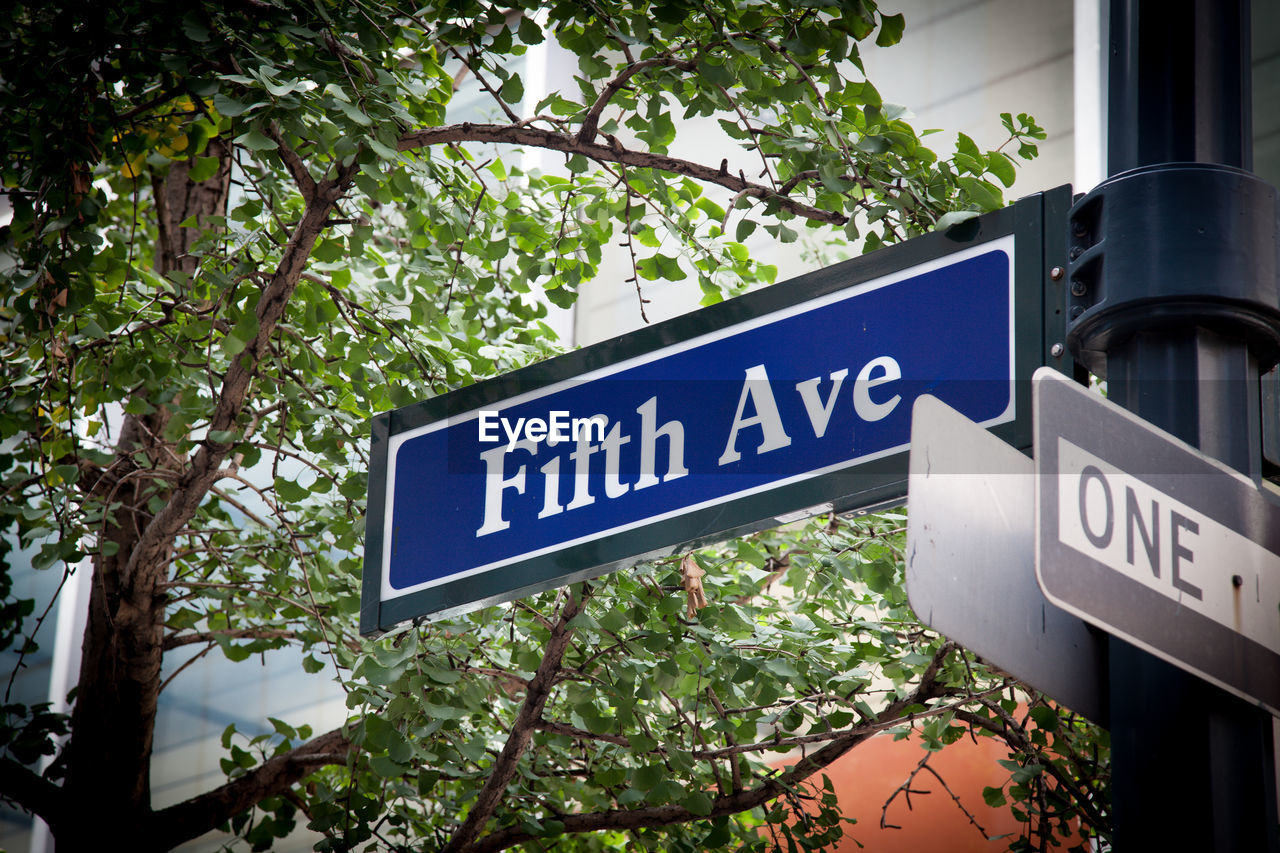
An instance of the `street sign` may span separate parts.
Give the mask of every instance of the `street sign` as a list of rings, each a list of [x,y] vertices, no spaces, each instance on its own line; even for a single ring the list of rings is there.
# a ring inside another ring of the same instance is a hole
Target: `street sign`
[[[1233,693],[1280,714],[1280,502],[1244,476],[1102,398],[1044,369],[1034,377],[1038,523],[1037,575],[1046,597],[1063,609]]]
[[[1105,649],[1093,628],[1046,600],[1037,583],[1035,569],[1035,466],[1033,461],[936,398],[925,395],[916,400],[912,421],[906,562],[906,586],[910,604],[920,620],[1005,671],[1093,721],[1105,725]]]
[[[1043,304],[1046,282],[1045,210],[1066,212],[1067,187],[968,222],[948,233],[929,234],[492,380],[374,418],[361,631],[370,634],[411,618],[448,615],[531,594],[684,549],[826,511],[848,511],[899,502],[905,494],[911,402],[925,392],[936,395],[1015,444],[1030,445],[1029,375],[1046,357]]]

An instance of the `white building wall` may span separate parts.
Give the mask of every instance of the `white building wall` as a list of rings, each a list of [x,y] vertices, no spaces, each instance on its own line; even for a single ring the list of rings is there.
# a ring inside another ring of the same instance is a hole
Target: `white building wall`
[[[1073,4],[1068,0],[898,0],[891,8],[906,15],[906,27],[902,41],[892,48],[865,47],[862,55],[867,74],[886,101],[904,105],[913,112],[915,129],[940,128],[943,132],[929,137],[930,146],[942,156],[953,151],[957,131],[969,135],[982,150],[996,148],[1008,138],[998,118],[1002,112],[1031,114],[1047,132],[1036,161],[1020,165],[1015,186],[1005,194],[1009,200],[1072,181],[1074,161],[1073,140]]]

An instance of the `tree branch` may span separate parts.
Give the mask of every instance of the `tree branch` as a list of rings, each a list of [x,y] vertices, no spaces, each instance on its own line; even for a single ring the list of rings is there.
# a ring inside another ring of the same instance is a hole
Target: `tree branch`
[[[317,184],[310,174],[305,164],[293,148],[287,144],[279,127],[275,121],[265,123],[264,130],[269,138],[276,143],[277,149],[280,156],[299,189],[306,203],[311,204],[317,190]]]
[[[339,728],[311,740],[283,755],[273,757],[244,775],[206,793],[154,813],[148,835],[157,849],[168,849],[213,829],[239,813],[268,797],[284,794],[295,784],[319,767],[345,763],[353,746]]]
[[[844,225],[850,218],[839,212],[824,210],[778,193],[766,186],[750,182],[739,176],[695,162],[669,156],[628,149],[619,144],[609,145],[581,141],[577,136],[521,125],[501,125],[463,123],[412,131],[401,136],[398,147],[401,152],[434,145],[462,142],[498,143],[533,146],[568,154],[579,154],[598,161],[619,163],[638,168],[650,168],[691,177],[698,180],[723,186],[742,195],[772,200],[782,209],[808,220],[837,225]]]
[[[630,747],[630,740],[624,736],[612,734],[597,734],[563,723],[539,718],[534,724],[535,728],[552,734],[565,736],[578,740],[598,740],[626,747]]]
[[[168,651],[185,645],[208,642],[216,642],[218,637],[224,637],[228,639],[292,639],[297,636],[297,632],[287,629],[246,628],[242,629],[181,634],[170,634],[165,637],[163,644],[163,650]]]
[[[529,684],[525,699],[511,728],[511,732],[483,787],[462,824],[440,853],[455,853],[473,848],[476,839],[496,808],[518,768],[518,763],[530,740],[549,698],[573,632],[569,622],[584,609],[589,594],[584,586],[583,595],[570,594],[546,644],[542,660]]]
[[[1026,752],[1037,751],[1035,747],[1020,726],[1000,708],[985,702],[983,704],[1001,716],[1004,725],[997,724],[994,720],[960,708],[956,713],[956,718],[972,726],[986,730],[999,737],[1015,749]],[[1047,772],[1067,790],[1072,792],[1072,800],[1080,809],[1086,820],[1092,827],[1101,828],[1107,827],[1109,822],[1098,810],[1091,797],[1095,792],[1088,794],[1081,791],[1079,786],[1051,760],[1046,760],[1042,763]]]
[[[232,429],[240,413],[254,373],[285,310],[317,239],[324,228],[330,212],[350,183],[359,166],[353,160],[352,164],[342,167],[336,177],[317,185],[313,198],[285,248],[281,261],[267,285],[257,306],[258,332],[241,355],[234,358],[226,373],[209,426],[210,433]],[[189,467],[175,486],[167,504],[152,518],[130,555],[124,571],[123,585],[145,590],[148,595],[155,579],[163,569],[165,548],[193,516],[210,488],[221,475],[219,468],[232,447],[232,442],[218,442],[206,437]]]
[[[820,173],[816,170],[807,170],[796,173],[779,188],[780,193],[788,193],[802,182],[820,179]],[[876,189],[878,185],[872,180],[853,174],[843,174],[838,177],[842,180],[855,183],[864,189]]]
[[[904,797],[908,810],[912,811],[911,794],[926,795],[933,792],[927,790],[911,788],[920,772],[927,771],[939,782],[958,808],[985,839],[989,837],[988,833],[973,814],[949,786],[943,777],[928,763],[935,753],[927,751],[905,780],[890,796],[883,805],[880,823],[881,828],[902,829],[902,826],[889,823],[887,817],[888,809],[901,793]]]
[[[708,814],[696,814],[679,805],[654,806],[636,809],[616,809],[593,813],[565,815],[558,818],[564,825],[564,833],[580,833],[607,830],[630,830],[664,826],[737,814],[765,804],[805,781],[809,776],[826,767],[872,736],[877,729],[862,727],[851,731],[811,755],[804,757],[785,773],[768,779],[756,787],[716,797]],[[890,704],[876,716],[875,723],[907,722],[912,718],[903,716],[905,709],[945,694],[948,688],[936,680],[938,669],[945,656],[957,647],[948,642],[938,650],[915,690]],[[535,839],[533,835],[518,826],[504,828],[457,849],[463,853],[494,853]]]
[[[62,801],[63,793],[61,789],[13,759],[0,757],[0,797],[11,801],[26,810],[38,816],[51,825],[55,825],[59,820],[66,806]]]
[[[449,47],[450,52],[462,63],[464,67],[469,69],[483,89],[491,96],[511,121],[515,122],[519,120],[518,116],[514,113],[498,91],[496,91],[480,72],[480,70],[461,54],[456,47]],[[477,58],[477,64],[482,65],[473,51],[473,58]]]
[[[643,71],[657,67],[669,67],[684,71],[693,71],[698,66],[695,60],[678,60],[673,57],[658,57],[631,63],[605,86],[585,116],[576,137],[577,141],[587,145],[594,141],[597,131],[600,117],[610,101],[628,82],[633,77]]]

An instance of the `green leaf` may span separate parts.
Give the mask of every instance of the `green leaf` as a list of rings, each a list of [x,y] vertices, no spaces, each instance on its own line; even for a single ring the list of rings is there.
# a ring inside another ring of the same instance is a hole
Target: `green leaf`
[[[780,222],[765,226],[766,230],[782,243],[790,243],[795,241],[798,237],[798,233],[783,223]]]
[[[256,151],[272,150],[276,148],[276,143],[262,133],[256,127],[235,138],[235,142],[251,150]]]
[[[552,113],[559,116],[571,116],[576,114],[583,110],[583,106],[568,100],[558,94],[553,94],[538,105],[538,113],[548,108]]]
[[[308,497],[310,493],[309,489],[299,484],[294,480],[287,478],[275,477],[275,489],[278,496],[285,501],[296,502]]]
[[[947,213],[940,217],[935,227],[939,231],[944,231],[956,225],[969,221],[978,217],[978,212],[969,210],[953,211]]]
[[[1012,778],[1015,783],[1021,785],[1026,783],[1035,777],[1041,774],[1045,769],[1043,765],[1031,763],[1019,768],[1012,773]]]
[[[667,775],[665,768],[661,765],[651,764],[636,769],[630,773],[630,786],[642,791],[650,791],[664,780]]]
[[[958,180],[959,184],[971,198],[975,202],[985,209],[993,210],[1003,206],[1003,199],[999,190],[988,182],[974,178],[961,176]]]
[[[249,109],[250,105],[244,102],[231,97],[223,93],[219,92],[215,96],[213,101],[214,109],[220,114],[227,117],[236,117],[241,115]]]
[[[1006,805],[1007,801],[1002,788],[996,787],[984,787],[982,793],[983,800],[988,806],[995,807],[1000,807]]]
[[[889,139],[883,135],[875,134],[862,137],[856,144],[858,150],[865,153],[875,155],[883,154],[889,150],[891,146]]]
[[[1030,715],[1039,728],[1049,731],[1057,731],[1059,724],[1059,716],[1056,710],[1050,707],[1043,705],[1038,705],[1030,710]]]
[[[188,174],[189,179],[194,182],[199,183],[206,181],[213,177],[217,173],[221,160],[217,157],[197,157],[190,168]]]
[[[746,541],[739,541],[736,545],[737,557],[746,561],[757,568],[762,570],[765,568],[766,560],[765,556],[759,552],[756,548]]]
[[[715,822],[711,831],[700,841],[700,849],[714,849],[728,845],[733,840],[733,836],[729,828],[729,824],[727,820],[720,819]]]
[[[551,838],[559,836],[563,834],[565,829],[565,824],[561,821],[553,819],[543,820],[542,829],[536,834],[540,837]]]
[[[784,659],[771,659],[764,663],[765,668],[776,675],[788,679],[797,677],[801,674],[790,662]]]
[[[713,85],[727,88],[733,86],[735,82],[734,75],[725,62],[719,61],[713,56],[705,56],[699,60],[698,71],[701,78]]]
[[[1012,161],[1005,155],[997,151],[990,151],[987,156],[990,172],[997,177],[1006,188],[1011,187],[1016,179],[1015,167]]]
[[[881,47],[888,47],[898,43],[901,39],[905,28],[905,20],[903,15],[901,13],[890,15],[881,15],[881,27],[876,39],[876,44]]]
[[[626,777],[626,773],[625,769],[617,767],[612,767],[599,770],[593,775],[593,780],[598,784],[605,787],[615,787],[623,782]]]
[[[712,798],[705,791],[695,791],[686,795],[681,804],[690,812],[696,815],[705,816],[711,814],[714,804]]]
[[[293,738],[297,736],[297,732],[294,728],[283,721],[274,717],[267,717],[268,721],[277,733],[286,738]]]
[[[343,115],[358,125],[365,127],[372,126],[373,120],[363,111],[356,105],[342,98],[332,98],[333,103]]]
[[[384,755],[375,755],[369,758],[369,768],[378,776],[389,779],[399,777],[409,768],[405,765],[397,762],[388,756]]]
[[[396,730],[391,722],[379,715],[369,715],[363,720],[364,742],[368,747],[374,750],[385,750]]]
[[[644,258],[637,261],[636,268],[640,277],[649,280],[655,280],[678,281],[687,278],[687,274],[680,266],[678,259],[664,254],[659,253],[649,258]]]
[[[210,35],[208,30],[204,23],[200,18],[200,15],[194,12],[189,12],[182,18],[182,27],[185,34],[193,41],[203,43],[208,41]]]
[[[510,104],[517,104],[521,103],[524,97],[524,88],[519,74],[512,74],[504,83],[500,89],[500,93],[503,99]]]
[[[345,248],[341,239],[323,239],[318,241],[312,252],[312,257],[318,261],[328,263],[339,262],[347,255]],[[419,245],[414,244],[414,248],[427,248],[430,244],[425,235],[422,235],[424,241]]]
[[[223,653],[227,659],[234,662],[238,662],[246,660],[252,653],[248,646],[226,642],[219,642]]]
[[[517,34],[521,43],[527,45],[534,45],[541,44],[544,40],[543,32],[534,20],[527,14],[523,14],[520,19]]]
[[[584,714],[583,717],[587,729],[595,734],[602,735],[610,732],[616,728],[615,721],[610,717],[597,714],[593,709],[588,713]]]

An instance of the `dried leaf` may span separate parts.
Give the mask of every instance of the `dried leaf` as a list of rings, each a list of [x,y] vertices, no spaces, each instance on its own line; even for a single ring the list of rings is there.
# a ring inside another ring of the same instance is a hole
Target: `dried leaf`
[[[705,575],[705,571],[699,567],[692,554],[684,556],[681,565],[682,585],[686,592],[687,598],[687,614],[688,618],[694,618],[699,610],[708,605],[701,578]]]

